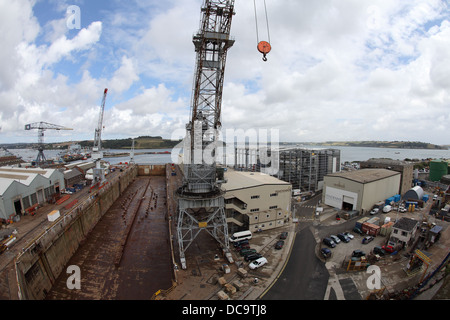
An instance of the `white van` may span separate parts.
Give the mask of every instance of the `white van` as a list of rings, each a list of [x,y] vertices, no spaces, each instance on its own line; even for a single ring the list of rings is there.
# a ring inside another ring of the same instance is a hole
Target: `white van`
[[[253,261],[249,264],[249,268],[253,270],[254,269],[256,269],[264,265],[268,262],[266,258],[264,257],[262,257]]]
[[[249,240],[252,238],[252,234],[250,230],[245,230],[247,231],[238,232],[234,233],[230,238],[230,242],[235,242],[243,240]]]
[[[387,205],[383,208],[383,212],[386,213],[390,212],[392,209],[393,208],[389,205]]]

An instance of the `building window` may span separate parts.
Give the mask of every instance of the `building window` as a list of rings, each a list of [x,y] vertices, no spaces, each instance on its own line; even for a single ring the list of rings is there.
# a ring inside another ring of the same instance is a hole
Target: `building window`
[[[278,196],[278,193],[274,193],[270,194],[270,197],[273,197]]]
[[[402,236],[406,237],[407,236],[407,232],[403,231],[402,232]]]
[[[258,220],[258,216],[253,217],[256,219],[254,220]]]
[[[394,234],[398,234],[398,229],[394,229],[393,232]]]
[[[270,206],[269,209],[276,209],[279,207],[276,205],[274,206]]]
[[[259,199],[260,197],[260,195],[255,195],[251,196],[251,199]]]
[[[258,208],[254,208],[256,209],[251,209],[250,212],[257,212],[261,210]]]

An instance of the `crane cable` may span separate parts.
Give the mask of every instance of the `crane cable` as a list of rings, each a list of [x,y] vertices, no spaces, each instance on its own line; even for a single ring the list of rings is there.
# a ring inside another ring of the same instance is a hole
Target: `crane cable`
[[[257,46],[259,52],[263,54],[263,61],[267,61],[267,59],[266,55],[270,52],[271,48],[270,41],[270,34],[267,9],[266,2],[266,0],[263,0],[264,6],[265,15],[267,30],[268,41],[259,41],[259,33],[257,13],[256,0],[254,0],[255,22],[256,26]]]

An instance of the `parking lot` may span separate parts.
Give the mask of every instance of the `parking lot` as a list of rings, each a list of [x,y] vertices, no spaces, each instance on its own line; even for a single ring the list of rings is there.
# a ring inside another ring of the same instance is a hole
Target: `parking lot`
[[[344,223],[349,226],[340,232],[344,232],[348,231],[354,237],[349,242],[345,242],[341,240],[333,249],[322,242],[321,241],[320,248],[329,248],[331,252],[331,256],[324,260],[329,263],[331,263],[335,266],[341,268],[341,267],[345,268],[348,261],[352,256],[352,252],[356,250],[361,250],[367,255],[372,252],[373,248],[376,246],[383,246],[387,240],[385,236],[380,236],[372,237],[373,240],[368,243],[363,243],[363,239],[368,235],[360,235],[352,231],[352,227],[356,223],[353,221]],[[328,237],[328,238],[332,235],[337,236],[338,232],[328,231],[321,237],[322,241],[324,237]]]

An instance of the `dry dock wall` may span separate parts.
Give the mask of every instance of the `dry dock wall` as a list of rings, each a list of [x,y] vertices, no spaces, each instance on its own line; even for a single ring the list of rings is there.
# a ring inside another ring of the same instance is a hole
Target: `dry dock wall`
[[[56,221],[38,237],[31,242],[15,260],[19,299],[34,300],[44,299],[52,287],[59,275],[65,272],[64,268],[81,243],[101,218],[126,189],[138,174],[139,168],[133,165],[127,168],[101,189],[92,192],[87,200],[81,203]]]

